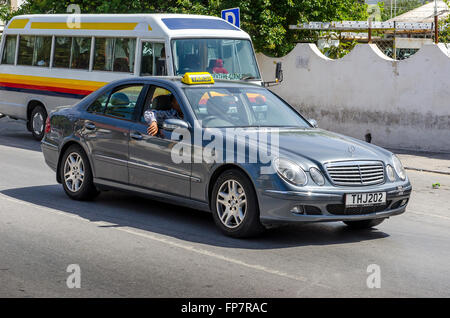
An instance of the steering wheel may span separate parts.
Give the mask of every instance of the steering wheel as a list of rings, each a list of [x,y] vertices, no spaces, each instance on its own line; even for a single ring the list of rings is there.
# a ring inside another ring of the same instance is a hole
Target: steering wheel
[[[202,120],[203,123],[208,122],[212,120],[217,118],[217,117],[213,115],[210,115],[208,116],[203,119]]]

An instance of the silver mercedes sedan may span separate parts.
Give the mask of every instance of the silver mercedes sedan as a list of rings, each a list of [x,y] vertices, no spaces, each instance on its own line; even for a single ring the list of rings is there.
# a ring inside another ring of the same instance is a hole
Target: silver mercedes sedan
[[[48,116],[42,148],[46,163],[56,172],[56,178],[70,198],[77,200],[91,200],[103,190],[125,190],[160,200],[212,212],[215,223],[222,232],[233,237],[255,236],[267,228],[280,224],[295,222],[318,222],[341,221],[351,228],[364,229],[376,226],[391,216],[405,212],[412,188],[401,162],[393,153],[372,144],[317,128],[315,121],[306,119],[278,96],[263,87],[243,82],[215,81],[207,74],[191,73],[183,77],[163,78],[144,77],[115,81],[88,96],[72,107],[62,107]]]

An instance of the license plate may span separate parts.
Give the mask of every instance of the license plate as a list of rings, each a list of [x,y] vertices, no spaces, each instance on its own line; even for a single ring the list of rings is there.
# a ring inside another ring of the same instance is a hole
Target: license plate
[[[347,207],[364,206],[381,205],[386,203],[386,192],[375,192],[373,193],[364,193],[350,194],[346,194],[345,199],[345,206]]]

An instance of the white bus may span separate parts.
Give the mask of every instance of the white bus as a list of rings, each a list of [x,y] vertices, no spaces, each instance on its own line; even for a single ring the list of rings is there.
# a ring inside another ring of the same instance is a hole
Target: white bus
[[[14,17],[5,28],[0,45],[0,117],[5,116],[26,120],[27,127],[38,141],[42,138],[47,114],[58,106],[74,104],[80,99],[113,80],[136,76],[177,76],[189,72],[208,71],[216,78],[236,80],[245,80],[262,83],[261,77],[251,40],[248,34],[226,21],[216,17],[192,15],[166,14],[93,14],[79,15],[59,14],[57,15],[27,15]]]

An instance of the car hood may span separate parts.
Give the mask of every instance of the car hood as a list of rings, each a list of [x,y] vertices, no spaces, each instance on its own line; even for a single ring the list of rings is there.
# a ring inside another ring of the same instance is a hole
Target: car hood
[[[280,131],[279,136],[280,151],[291,153],[305,158],[317,163],[317,162],[324,163],[332,161],[355,160],[385,160],[389,152],[377,146],[364,142],[360,140],[335,133],[320,129],[307,129],[305,130],[298,130]]]
[[[270,138],[265,138],[260,136],[258,143],[256,138],[252,138],[251,146],[254,147],[262,144],[266,145],[268,149],[276,149],[276,137],[272,134],[278,134],[279,156],[288,158],[297,162],[307,169],[313,165],[324,164],[331,161],[364,160],[378,160],[385,161],[389,160],[391,153],[383,148],[365,142],[360,140],[335,133],[321,129],[313,128],[315,129],[284,129],[267,131]],[[251,129],[255,132],[262,132],[261,128],[257,130]]]

